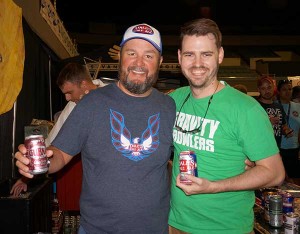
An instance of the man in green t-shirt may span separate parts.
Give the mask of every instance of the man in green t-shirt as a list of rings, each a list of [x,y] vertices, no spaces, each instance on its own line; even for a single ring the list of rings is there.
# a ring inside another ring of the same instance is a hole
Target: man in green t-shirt
[[[276,142],[271,124],[265,111],[256,100],[226,84],[217,80],[218,69],[224,57],[224,51],[222,47],[222,36],[216,23],[209,19],[198,19],[187,23],[181,28],[180,45],[178,52],[178,57],[182,72],[189,82],[189,86],[180,88],[169,94],[176,102],[177,117],[173,131],[174,145],[174,151],[171,193],[171,208],[169,218],[170,234],[178,233],[209,234],[232,234],[253,233],[254,218],[253,207],[255,199],[254,190],[260,188],[278,185],[283,182],[285,174],[284,169]],[[197,167],[198,177],[188,175],[184,176],[193,183],[185,184],[180,182],[179,173],[179,153],[190,149],[195,152],[197,160]],[[247,157],[257,165],[246,172],[244,162]]]

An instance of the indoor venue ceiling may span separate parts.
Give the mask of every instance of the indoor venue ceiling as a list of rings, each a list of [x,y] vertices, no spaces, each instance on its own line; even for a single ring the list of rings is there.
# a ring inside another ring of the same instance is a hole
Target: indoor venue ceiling
[[[287,34],[300,32],[297,0],[245,0],[241,1],[195,0],[176,0],[168,1],[156,0],[130,1],[101,1],[87,0],[83,1],[63,0],[56,0],[56,8],[67,29],[71,32],[88,32],[88,22],[108,23],[112,23],[119,26],[135,24],[144,22],[155,26],[164,25],[180,25],[184,22],[199,17],[210,17],[216,20],[223,30],[229,33],[269,33],[278,33]],[[177,35],[177,31],[171,31],[169,32]]]
[[[257,46],[265,50],[278,51],[292,50],[291,54],[300,52],[300,26],[300,18],[298,14],[297,0],[249,0],[237,1],[205,0],[174,0],[170,1],[154,0],[132,1],[96,1],[88,0],[82,1],[60,0],[53,0],[58,14],[70,36],[76,40],[80,56],[76,58],[81,61],[83,57],[88,57],[96,60],[101,57],[102,63],[100,70],[100,76],[114,77],[117,71],[116,62],[110,62],[112,56],[108,56],[110,50],[114,51],[114,46],[119,44],[125,30],[132,25],[142,23],[147,23],[159,29],[162,35],[164,60],[166,71],[161,69],[160,75],[161,89],[169,89],[183,84],[182,76],[177,65],[177,58],[178,38],[180,25],[192,19],[204,17],[211,18],[217,22],[223,34],[223,43],[225,51],[226,62],[234,60],[240,61],[239,67],[221,67],[219,75],[226,77],[233,73],[245,78],[255,84],[255,80],[259,74],[251,66],[251,59],[264,58],[265,52],[260,49],[256,50]],[[268,55],[268,59],[275,60],[279,58],[273,58]],[[251,48],[250,52],[244,49],[244,47]],[[174,68],[169,69],[173,62]],[[240,65],[245,70],[240,71]],[[255,85],[250,86],[254,89]]]

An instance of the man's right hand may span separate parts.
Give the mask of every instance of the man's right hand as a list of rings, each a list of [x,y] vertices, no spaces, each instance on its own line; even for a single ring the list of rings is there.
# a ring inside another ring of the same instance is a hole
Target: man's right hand
[[[18,146],[18,149],[19,151],[15,153],[16,165],[18,168],[20,174],[28,178],[33,178],[34,174],[33,176],[29,171],[29,169],[28,165],[30,161],[25,155],[27,151],[26,152],[26,148],[23,143]],[[46,154],[48,158],[52,156],[53,155],[53,151],[51,150],[46,150]]]
[[[28,165],[30,161],[29,160],[25,155],[27,151],[26,152],[26,148],[23,143],[18,146],[18,149],[19,151],[15,153],[16,165],[18,167],[19,171],[20,174],[28,178],[33,178],[33,176],[29,171],[29,167],[26,165]]]

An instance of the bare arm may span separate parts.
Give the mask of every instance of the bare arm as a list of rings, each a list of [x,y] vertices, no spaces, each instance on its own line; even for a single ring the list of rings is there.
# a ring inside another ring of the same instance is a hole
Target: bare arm
[[[180,182],[179,176],[178,175],[176,185],[184,191],[188,195],[194,194],[209,193],[215,193],[231,191],[252,190],[264,187],[276,186],[281,184],[285,177],[285,172],[280,155],[277,154],[262,160],[256,161],[256,166],[252,168],[247,170],[243,173],[237,176],[222,180],[216,181],[209,181],[205,179],[187,175],[186,178],[192,181],[192,185],[187,185]]]
[[[64,166],[70,162],[73,157],[70,155],[65,153],[57,148],[53,146],[49,146],[51,147],[46,148],[54,153],[53,154],[51,158],[50,156],[50,162],[49,171],[48,169],[49,174],[55,173],[56,172],[63,168]]]
[[[50,160],[50,164],[48,172],[49,174],[54,173],[58,171],[62,168],[68,163],[69,163],[72,158],[72,156],[65,153],[57,148],[53,146],[51,146],[47,148],[46,152],[47,156]],[[19,169],[20,174],[28,178],[33,178],[33,175],[29,173],[29,169],[27,165],[29,164],[29,159],[24,156],[26,154],[26,150],[25,146],[22,144],[18,146],[19,151],[15,153],[16,163],[16,165]]]

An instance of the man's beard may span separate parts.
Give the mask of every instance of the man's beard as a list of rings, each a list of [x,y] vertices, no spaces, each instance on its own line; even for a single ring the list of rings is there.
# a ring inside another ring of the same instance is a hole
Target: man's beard
[[[123,85],[130,93],[137,94],[143,94],[150,90],[156,82],[158,78],[158,71],[153,74],[154,75],[148,75],[143,83],[132,81],[130,79],[128,76],[129,76],[129,71],[134,69],[134,67],[129,67],[127,71],[128,72],[121,71],[120,69],[119,74],[119,79],[120,81]]]
[[[262,96],[261,94],[261,98],[262,98],[266,100],[272,100],[274,95],[270,94],[266,94]]]

